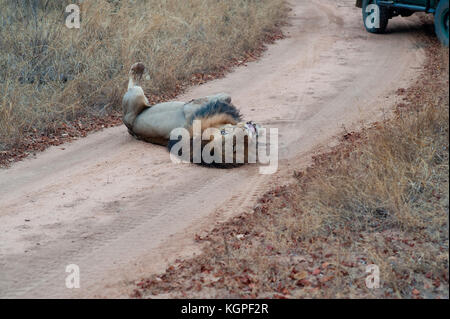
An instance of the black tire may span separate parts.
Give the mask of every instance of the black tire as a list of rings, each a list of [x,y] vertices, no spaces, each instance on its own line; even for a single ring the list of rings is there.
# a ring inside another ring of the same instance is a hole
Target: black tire
[[[379,27],[375,27],[369,26],[367,24],[370,20],[370,19],[369,15],[374,11],[371,11],[367,12],[368,8],[366,8],[370,5],[376,4],[374,0],[363,0],[362,4],[362,8],[363,22],[365,27],[368,32],[377,34],[384,33],[387,27],[389,19],[389,10],[388,8],[383,6],[379,6],[380,19],[379,23]]]
[[[434,21],[435,27],[435,31],[438,38],[443,45],[447,47],[449,46],[449,0],[440,0],[435,13],[435,17]]]

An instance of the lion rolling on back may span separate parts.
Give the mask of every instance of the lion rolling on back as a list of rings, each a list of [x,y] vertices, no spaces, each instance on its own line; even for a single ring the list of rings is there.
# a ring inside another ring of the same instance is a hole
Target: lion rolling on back
[[[249,139],[256,143],[258,127],[251,122],[243,123],[239,111],[231,102],[231,97],[223,93],[193,100],[189,102],[174,101],[150,105],[140,84],[145,68],[142,63],[136,63],[130,68],[128,90],[125,94],[122,101],[123,111],[123,122],[127,126],[129,133],[138,139],[169,147],[169,152],[179,139],[170,140],[171,133],[174,129],[183,128],[189,131],[191,135],[191,146],[194,138],[193,132],[194,121],[201,121],[201,133],[210,128],[216,128],[221,133],[217,138],[222,138],[224,144],[227,139],[234,139],[236,131],[246,135],[244,151],[244,164],[248,159],[247,154]],[[236,154],[233,154],[233,162],[225,163],[224,156],[222,161],[216,161],[208,164],[217,167],[232,167],[239,163],[236,159]],[[211,139],[201,140],[201,148],[211,141]],[[193,161],[192,146],[191,148],[190,160]],[[202,159],[201,164],[206,164]],[[235,152],[235,146],[232,151]]]

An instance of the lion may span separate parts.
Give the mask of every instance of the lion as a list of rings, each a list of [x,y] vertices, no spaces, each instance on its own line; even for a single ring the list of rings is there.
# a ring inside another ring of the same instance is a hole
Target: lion
[[[251,122],[243,122],[239,110],[232,104],[230,95],[222,93],[192,100],[188,102],[174,101],[151,105],[140,85],[145,69],[144,63],[138,62],[131,67],[129,74],[128,90],[123,97],[122,105],[123,109],[123,122],[132,136],[140,140],[164,146],[171,152],[175,145],[180,142],[180,136],[173,136],[174,130],[182,128],[189,132],[190,139],[189,160],[194,161],[194,143],[198,139],[202,150],[212,142],[216,143],[214,148],[209,145],[209,154],[213,155],[217,149],[225,150],[229,141],[232,145],[232,161],[226,159],[225,154],[221,154],[208,162],[204,160],[202,155],[199,164],[210,165],[220,167],[231,167],[248,162],[251,154],[250,145],[256,146],[259,126]],[[199,129],[202,133],[196,136],[194,131],[196,123],[200,123]],[[243,141],[243,147],[239,147],[238,141]],[[174,155],[181,156],[182,152],[177,151]],[[243,156],[238,155],[238,150],[243,151]]]

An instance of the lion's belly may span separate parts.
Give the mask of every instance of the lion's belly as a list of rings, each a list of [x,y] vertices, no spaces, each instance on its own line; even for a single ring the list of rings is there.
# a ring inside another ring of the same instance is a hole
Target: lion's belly
[[[138,136],[150,138],[158,138],[169,139],[170,133],[173,129],[185,126],[186,120],[183,107],[185,103],[181,102],[169,102],[155,105],[141,113],[136,119],[133,126],[133,132]]]
[[[187,118],[191,118],[195,113],[195,112],[214,100],[222,100],[228,103],[231,103],[231,97],[223,93],[218,94],[199,99],[193,100],[187,103],[178,101],[161,103],[155,105],[145,110],[134,120],[133,131],[138,137],[145,138],[150,141],[157,141],[158,144],[162,144],[161,138],[162,139],[168,140],[173,129],[182,127],[186,127]]]

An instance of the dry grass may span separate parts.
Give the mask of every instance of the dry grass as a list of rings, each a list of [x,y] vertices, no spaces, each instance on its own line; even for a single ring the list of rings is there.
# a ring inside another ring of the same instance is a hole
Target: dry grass
[[[25,0],[0,0],[0,151],[17,143],[27,134],[52,132],[64,121],[69,122],[81,116],[90,115],[101,116],[118,107],[124,88],[129,66],[136,61],[142,61],[148,66],[151,79],[144,83],[150,94],[159,96],[175,90],[184,83],[189,81],[193,74],[213,72],[220,69],[230,61],[259,46],[264,37],[273,30],[285,14],[284,0],[229,0],[225,1],[209,0],[180,1],[176,0],[142,0],[138,1],[104,0],[85,0],[81,6],[81,29],[68,29],[64,23],[64,9],[71,1]]]
[[[316,157],[313,166],[302,172],[296,173],[297,184],[272,190],[261,199],[255,210],[220,226],[204,238],[205,246],[203,254],[191,260],[180,261],[168,268],[165,273],[142,280],[135,296],[151,296],[169,293],[170,297],[317,298],[449,298],[448,273],[449,151],[448,147],[449,131],[448,51],[434,44],[427,48],[428,55],[426,67],[418,83],[411,88],[398,90],[404,97],[404,103],[398,107],[395,118],[358,133],[347,134],[341,145],[330,152]],[[381,281],[381,289],[368,289],[365,284],[367,264],[379,265]]]

